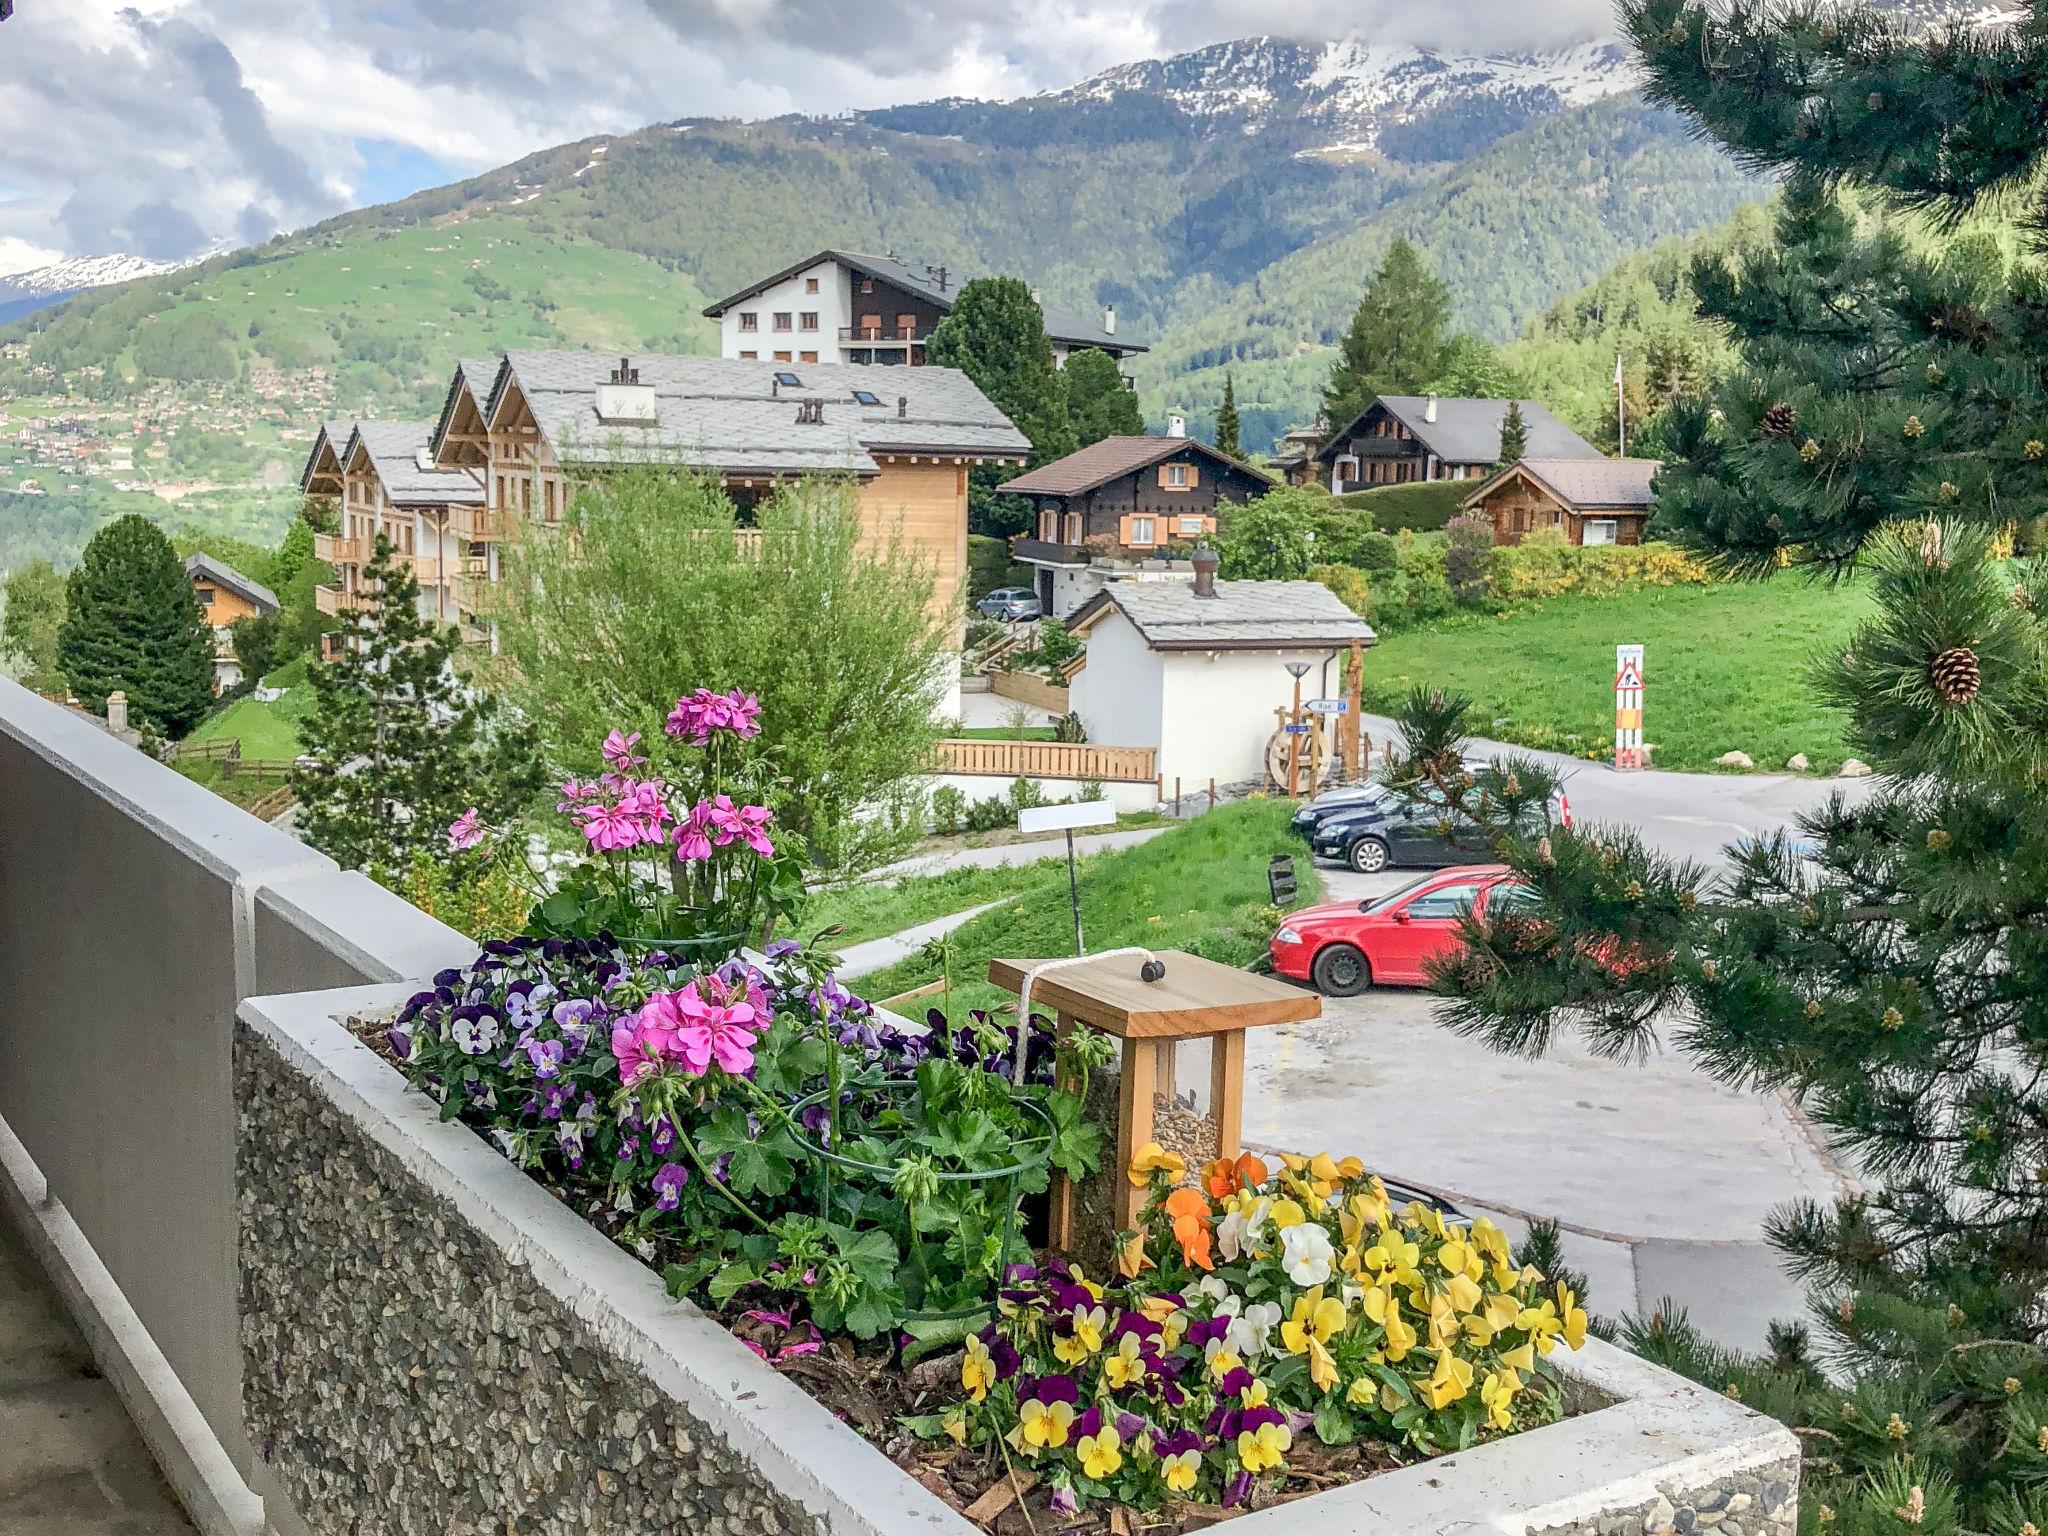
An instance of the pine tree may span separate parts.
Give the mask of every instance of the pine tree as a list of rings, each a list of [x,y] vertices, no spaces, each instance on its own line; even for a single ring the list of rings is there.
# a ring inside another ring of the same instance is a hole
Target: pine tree
[[[1240,442],[1240,420],[1235,397],[1233,376],[1226,372],[1224,393],[1217,413],[1214,445],[1218,450],[1235,458],[1242,457]]]
[[[1324,389],[1323,406],[1333,430],[1342,431],[1377,395],[1412,393],[1425,387],[1444,371],[1452,356],[1447,331],[1450,314],[1449,289],[1427,269],[1416,249],[1403,237],[1391,244],[1380,268],[1369,285],[1339,345],[1339,355]]]
[[[1114,357],[1093,348],[1072,352],[1063,371],[1071,420],[1078,448],[1087,446],[1112,436],[1140,435],[1143,431],[1143,420],[1136,392],[1126,381]]]
[[[1463,700],[1418,693],[1403,713],[1409,752],[1392,774],[1404,792],[1433,787],[1488,831],[1479,851],[1501,855],[1534,893],[1526,916],[1463,924],[1464,952],[1436,973],[1449,1025],[1509,1050],[1534,1051],[1574,1029],[1599,1053],[1628,1059],[1666,1030],[1719,1078],[1796,1097],[1868,1189],[1831,1209],[1805,1204],[1774,1213],[1766,1233],[1811,1290],[1813,1331],[1783,1325],[1756,1359],[1709,1347],[1683,1317],[1660,1312],[1628,1328],[1630,1342],[1802,1430],[1806,1510],[1827,1506],[1829,1536],[1929,1536],[2048,1528],[2048,974],[2038,919],[2048,893],[2048,568],[1993,558],[2002,528],[2048,510],[2048,286],[2032,262],[2011,271],[1974,241],[1917,259],[1888,230],[1860,231],[1828,189],[1846,179],[1949,214],[2025,179],[2042,160],[2043,127],[2013,105],[2048,90],[2048,3],[2016,31],[1951,29],[1928,43],[1874,11],[1707,10],[1673,0],[1628,0],[1623,16],[1645,57],[1650,93],[1685,109],[1752,164],[1792,171],[1774,250],[1694,268],[1703,311],[1737,339],[1741,367],[1706,399],[1680,397],[1662,428],[1672,451],[1653,509],[1660,526],[1738,569],[1763,573],[1787,558],[1869,573],[1876,611],[1841,652],[1814,661],[1812,687],[1847,712],[1849,747],[1881,774],[1866,798],[1837,797],[1785,835],[1734,846],[1724,875],[1661,854],[1631,830],[1542,824],[1554,773],[1524,758],[1462,773]]]
[[[1511,466],[1526,456],[1528,448],[1528,432],[1519,400],[1510,400],[1502,421],[1496,463],[1502,467]]]
[[[418,585],[403,556],[379,533],[364,575],[375,604],[337,660],[310,669],[314,708],[301,725],[302,761],[291,776],[306,840],[347,867],[402,873],[417,855],[445,855],[447,826],[469,807],[478,807],[486,823],[501,823],[519,814],[538,794],[544,778],[533,732],[500,719],[493,700],[464,686],[451,667],[457,633],[418,613]]]
[[[155,524],[135,513],[113,521],[94,535],[66,583],[66,615],[58,633],[57,664],[81,704],[103,714],[108,693],[125,690],[132,719],[148,722],[167,738],[180,738],[202,718],[213,701],[213,643],[191,582],[168,537]]]

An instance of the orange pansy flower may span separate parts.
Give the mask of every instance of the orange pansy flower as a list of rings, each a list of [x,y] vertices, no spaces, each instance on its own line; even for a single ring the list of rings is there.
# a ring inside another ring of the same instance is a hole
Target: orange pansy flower
[[[1204,1174],[1206,1191],[1216,1200],[1226,1199],[1243,1188],[1263,1184],[1269,1176],[1268,1168],[1260,1159],[1250,1154],[1242,1154],[1235,1159],[1218,1159],[1205,1166]]]

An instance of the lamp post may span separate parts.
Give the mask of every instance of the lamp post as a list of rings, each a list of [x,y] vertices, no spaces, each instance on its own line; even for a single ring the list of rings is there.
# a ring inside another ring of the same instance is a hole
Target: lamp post
[[[1288,791],[1290,798],[1296,799],[1300,797],[1298,772],[1299,768],[1302,718],[1301,681],[1311,665],[1305,661],[1288,661],[1285,666],[1293,680],[1293,695],[1288,729],[1289,735],[1288,766]]]

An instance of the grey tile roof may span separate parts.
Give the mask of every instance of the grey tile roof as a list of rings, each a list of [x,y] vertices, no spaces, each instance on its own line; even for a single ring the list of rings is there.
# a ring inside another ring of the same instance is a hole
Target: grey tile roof
[[[1523,470],[1577,510],[1645,511],[1652,501],[1652,482],[1660,466],[1659,461],[1638,459],[1556,459],[1524,458],[1511,468]],[[1465,503],[1469,506],[1483,495],[1484,488]],[[1495,477],[1489,488],[1503,477]]]
[[[323,447],[331,448],[337,460],[341,459],[353,435],[356,421],[342,419],[323,422],[316,434],[300,478],[302,491],[309,487]]]
[[[880,255],[827,248],[705,308],[704,315],[715,318],[732,306],[827,259],[919,295],[948,310],[964,284],[981,274],[947,264],[942,284],[940,264],[907,261],[892,254]],[[1126,353],[1142,353],[1149,349],[1103,329],[1100,321],[1077,316],[1040,303],[1048,336],[1058,342],[1093,345]]]
[[[1121,612],[1156,650],[1289,650],[1322,645],[1347,646],[1354,638],[1371,645],[1377,634],[1321,583],[1306,581],[1217,581],[1213,598],[1196,597],[1192,584],[1179,582],[1116,582],[1104,587],[1074,616],[1073,628],[1084,631],[1112,606]]]
[[[1022,459],[1030,443],[961,371],[941,368],[778,363],[690,356],[639,355],[630,359],[642,385],[653,387],[656,413],[653,426],[607,423],[597,416],[597,387],[608,380],[619,358],[587,352],[517,351],[507,354],[493,403],[513,377],[557,455],[597,463],[671,462],[728,472],[873,474],[876,452],[920,452]],[[823,420],[799,423],[800,402],[822,401]],[[778,387],[775,376],[786,372],[801,379],[795,388]],[[856,389],[876,398],[874,406],[856,401]]]
[[[1111,436],[1005,483],[1005,492],[1062,496],[1077,495],[1189,449],[1215,463],[1271,484],[1271,476],[1198,440],[1183,436]]]
[[[1384,395],[1377,400],[1439,458],[1452,463],[1484,464],[1494,462],[1499,452],[1501,426],[1510,403],[1504,399],[1437,398],[1435,422],[1427,421],[1429,397]],[[1551,459],[1599,459],[1599,450],[1579,436],[1534,399],[1520,402],[1527,435],[1528,457]],[[1331,437],[1317,454],[1318,461],[1331,462],[1359,422],[1357,418]]]
[[[421,455],[426,454],[434,426],[425,422],[390,422],[365,420],[359,423],[348,453],[352,457],[358,444],[368,457],[390,499],[398,505],[482,505],[485,490],[478,480],[461,470],[421,468]]]
[[[201,551],[189,556],[183,564],[188,577],[202,575],[219,585],[238,594],[263,611],[273,613],[279,611],[279,601],[271,590],[247,577],[232,567]]]
[[[456,403],[466,389],[475,402],[480,415],[486,410],[499,365],[497,358],[460,359],[446,393],[441,410],[430,434],[430,449],[438,456],[442,441],[451,424]]]

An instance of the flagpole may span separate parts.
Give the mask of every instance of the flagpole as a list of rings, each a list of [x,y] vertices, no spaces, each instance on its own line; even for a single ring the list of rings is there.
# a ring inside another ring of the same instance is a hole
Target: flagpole
[[[1614,379],[1617,398],[1617,433],[1618,457],[1626,458],[1625,394],[1622,355],[1617,350],[1616,365]]]

